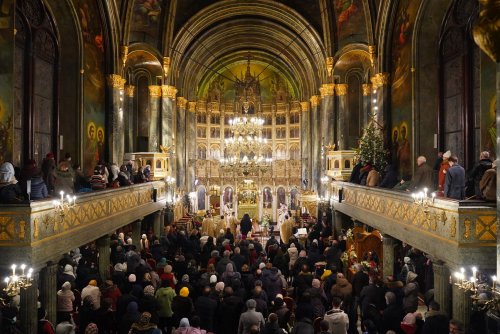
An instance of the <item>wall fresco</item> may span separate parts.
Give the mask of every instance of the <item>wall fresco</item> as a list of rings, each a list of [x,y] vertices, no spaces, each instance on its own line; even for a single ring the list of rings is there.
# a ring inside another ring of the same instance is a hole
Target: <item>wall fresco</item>
[[[393,162],[398,163],[400,175],[407,176],[411,174],[411,142],[410,142],[412,127],[412,93],[411,70],[412,38],[416,16],[421,0],[412,1],[408,0],[403,0],[399,2],[393,31],[392,50],[392,69],[391,76],[392,80],[391,95],[391,101],[392,111],[391,115],[392,131],[392,145],[391,150]]]
[[[133,7],[130,40],[132,42],[146,42],[156,46],[158,41],[159,29],[162,13],[164,6],[164,0],[135,0]]]
[[[83,137],[83,155],[82,168],[87,175],[92,174],[94,167],[99,160],[104,159],[105,117],[105,95],[104,60],[104,47],[102,23],[96,0],[72,0],[78,13],[84,42],[84,108],[83,123],[87,133]]]
[[[13,155],[13,77],[13,69],[11,65],[14,55],[12,27],[12,19],[14,0],[0,0],[0,163],[7,161],[12,161]]]
[[[337,24],[336,29],[336,33],[339,51],[345,45],[354,42],[366,42],[367,38],[366,29],[360,29],[360,27],[366,27],[365,17],[363,8],[363,4],[361,0],[334,0],[335,15]]]

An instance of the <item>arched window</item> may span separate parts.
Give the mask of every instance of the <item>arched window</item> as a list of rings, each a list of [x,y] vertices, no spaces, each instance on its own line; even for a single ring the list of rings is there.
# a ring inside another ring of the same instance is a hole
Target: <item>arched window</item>
[[[24,160],[33,158],[40,164],[46,153],[56,151],[57,142],[58,122],[57,104],[58,98],[58,71],[59,55],[57,35],[52,21],[41,0],[34,0],[30,1],[17,1],[15,48],[16,57],[14,62],[14,108],[15,112],[14,119],[14,153],[13,162],[18,165],[23,164]]]

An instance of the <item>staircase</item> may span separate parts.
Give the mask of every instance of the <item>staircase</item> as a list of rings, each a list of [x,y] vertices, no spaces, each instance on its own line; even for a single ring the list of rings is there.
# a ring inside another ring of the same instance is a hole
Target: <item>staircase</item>
[[[183,230],[187,232],[185,233],[189,233],[192,227],[192,220],[193,216],[190,215],[186,213],[186,214],[175,223],[177,227],[178,230]]]

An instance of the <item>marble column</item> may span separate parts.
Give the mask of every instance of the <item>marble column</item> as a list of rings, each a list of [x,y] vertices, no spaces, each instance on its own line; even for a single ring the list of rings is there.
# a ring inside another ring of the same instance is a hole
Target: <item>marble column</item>
[[[320,111],[320,129],[323,145],[329,145],[334,143],[333,120],[331,116],[334,110],[334,94],[330,90],[333,84],[322,85],[321,91],[322,95]]]
[[[336,210],[333,210],[333,224],[334,234],[335,238],[339,238],[338,237],[341,233],[341,231],[343,227],[343,217],[340,211]]]
[[[160,143],[160,133],[159,129],[160,123],[160,102],[162,91],[162,87],[157,85],[149,85],[149,108],[150,112],[149,127],[149,133],[148,150],[151,152],[158,152]]]
[[[134,244],[139,252],[140,248],[141,230],[142,226],[142,220],[138,220],[132,223],[132,234],[133,246]]]
[[[177,91],[176,87],[167,85],[162,85],[162,99],[161,122],[161,129],[160,133],[161,137],[161,145],[169,150],[169,154],[175,152],[175,119],[176,109],[175,102]],[[168,162],[167,170],[170,175],[175,175],[174,170],[175,168],[173,156],[171,156]]]
[[[124,87],[126,80],[117,74],[112,74],[108,76],[108,85],[110,92],[112,106],[111,107],[111,111],[107,113],[107,130],[105,136],[107,139],[108,152],[107,161],[121,165],[123,161],[125,141],[124,114]]]
[[[176,151],[175,149],[176,157],[176,186],[185,188],[186,184],[186,128],[186,112],[187,100],[182,97],[177,98],[176,123],[176,130],[175,139]],[[194,137],[193,140],[197,137]]]
[[[372,100],[372,85],[370,84],[362,84],[363,100],[363,118],[362,123],[364,128],[368,123],[369,117],[371,112]]]
[[[47,312],[47,319],[54,324],[56,324],[56,317],[57,309],[56,311],[57,301],[57,271],[58,267],[57,263],[48,262],[46,266],[41,270],[39,275],[40,283],[40,298],[41,304]]]
[[[153,213],[153,231],[154,235],[159,236],[160,236],[161,233],[163,229],[163,223],[162,219],[163,215],[161,214],[162,210],[161,210]]]
[[[311,105],[317,106],[319,101],[318,95],[311,98],[311,104],[307,101],[301,103],[301,111],[302,111],[300,119],[301,128],[301,176],[302,180],[308,180],[308,182],[312,182],[312,170],[311,166],[312,161],[311,156]],[[306,187],[305,186],[302,182],[302,187]]]
[[[135,124],[134,119],[134,98],[135,86],[131,85],[127,85],[125,88],[124,118],[124,152],[126,153],[135,152],[135,148],[134,125]]]
[[[37,333],[37,312],[38,304],[37,306],[38,294],[38,275],[34,275],[33,281],[31,286],[26,289],[21,289],[20,294],[20,302],[19,317],[21,328],[21,333]],[[56,290],[52,293],[56,296]]]
[[[320,121],[320,101],[319,97],[312,97],[311,100],[311,149],[311,179],[308,180],[308,187],[313,190],[319,193],[320,188],[321,156],[321,144]]]
[[[470,323],[470,317],[472,309],[472,300],[470,291],[465,291],[457,286],[452,284],[452,313],[451,317],[462,322],[467,329]],[[437,287],[435,287],[435,291],[437,291]]]
[[[196,154],[196,140],[193,139],[197,136],[196,129],[196,102],[188,102],[188,111],[186,117],[186,139],[191,139],[186,141],[186,151],[188,164],[187,167],[187,186],[186,188],[188,192],[196,191],[194,183],[195,181]],[[196,202],[194,206],[196,208]]]
[[[450,276],[450,272],[447,266],[443,262],[437,261],[433,262],[434,286],[434,300],[439,303],[442,311],[451,316],[451,299]]]
[[[372,86],[372,98],[376,98],[377,102],[373,107],[373,112],[376,112],[376,118],[377,122],[381,125],[385,125],[389,118],[390,106],[389,93],[390,89],[389,82],[390,74],[385,72],[376,74],[371,78]]]
[[[98,267],[101,278],[104,281],[109,278],[110,274],[109,265],[110,267],[110,236],[106,235],[96,240],[96,244],[99,256],[98,261]],[[135,235],[132,240],[135,242]]]
[[[347,146],[349,141],[348,138],[349,134],[348,131],[347,98],[348,84],[338,84],[335,86],[335,90],[337,97],[338,104],[337,107],[337,136],[337,146],[338,150],[345,150],[349,148]]]
[[[395,239],[387,235],[383,235],[383,277],[392,276],[394,275],[394,261],[395,256],[394,255]]]

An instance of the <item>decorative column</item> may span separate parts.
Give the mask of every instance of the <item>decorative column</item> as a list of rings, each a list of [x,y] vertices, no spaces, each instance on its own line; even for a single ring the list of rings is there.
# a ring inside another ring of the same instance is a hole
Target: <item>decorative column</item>
[[[389,107],[390,103],[389,98],[389,92],[390,88],[388,84],[389,84],[390,73],[376,73],[371,79],[372,87],[372,98],[377,101],[373,105],[373,110],[376,114],[376,120],[379,124],[384,125],[388,119],[389,115]]]
[[[177,187],[186,187],[186,138],[186,112],[187,100],[180,96],[177,100],[176,125],[176,139],[175,143],[176,147],[176,166],[177,176],[176,174]],[[191,140],[195,140],[194,136]]]
[[[372,100],[371,101],[372,89],[372,85],[370,84],[362,84],[363,102],[363,127],[364,127],[368,124],[369,116],[371,112]]]
[[[56,317],[57,309],[56,311],[57,301],[57,272],[58,264],[50,261],[41,271],[39,275],[40,279],[40,296],[41,304],[47,312],[47,318],[51,323],[56,324]]]
[[[153,213],[153,229],[154,235],[159,237],[160,236],[162,231],[163,231],[163,222],[162,217],[163,219],[163,213],[162,215],[163,210],[160,210]]]
[[[338,114],[337,123],[337,136],[338,150],[345,150],[349,148],[347,146],[349,141],[348,138],[349,134],[348,130],[347,103],[347,98],[348,84],[338,84],[335,86],[335,90],[338,100],[338,105],[337,116]]]
[[[318,104],[318,96],[311,97],[311,102],[305,101],[300,103],[302,112],[300,119],[301,128],[300,126],[301,136],[301,179],[310,182],[312,181],[311,164],[312,161],[311,156],[311,125],[310,121],[311,115],[311,105],[314,103],[315,108]],[[306,187],[303,183],[301,187]]]
[[[172,153],[175,151],[175,104],[176,95],[178,91],[175,86],[163,85],[162,88],[162,99],[161,122],[161,145],[165,148]],[[168,170],[173,176],[173,159],[170,159],[169,162]]]
[[[337,210],[333,209],[333,224],[334,234],[335,238],[339,238],[338,237],[341,233],[341,231],[343,227],[343,218],[341,212]]]
[[[190,139],[186,141],[186,147],[188,163],[187,176],[187,192],[191,192],[196,190],[194,185],[195,179],[196,153],[196,102],[191,102],[191,100],[188,104],[188,110],[186,122],[186,139]]]
[[[147,88],[149,88],[149,104],[150,108],[149,133],[148,150],[151,152],[158,152],[159,150],[160,139],[159,124],[159,117],[160,99],[162,95],[162,86],[152,85]]]
[[[96,240],[96,244],[99,256],[98,261],[98,267],[101,278],[104,281],[109,278],[110,274],[109,265],[110,267],[110,236],[106,235]],[[132,240],[135,242],[134,237],[135,239],[135,235]]]
[[[391,237],[387,235],[383,235],[383,277],[392,276],[394,275],[394,254],[395,240]]]
[[[471,296],[472,292],[468,290],[466,292],[462,289],[455,285],[452,285],[452,318],[461,321],[464,325],[465,328],[468,328],[470,323],[470,317],[472,309],[472,300]],[[434,291],[438,291],[436,285]]]
[[[320,129],[322,141],[323,145],[329,145],[334,143],[334,130],[333,132],[334,117],[331,116],[334,112],[334,87],[337,87],[333,84],[325,84],[320,88],[321,96],[320,121]]]
[[[134,98],[135,86],[131,85],[126,85],[125,88],[124,118],[124,152],[127,153],[134,152],[135,144],[134,128],[133,124],[135,124],[134,119]]]
[[[132,223],[132,235],[133,245],[135,245],[138,252],[139,250],[140,252],[140,245],[141,233],[142,223],[142,219],[140,220],[138,220]]]
[[[441,310],[451,317],[451,300],[450,277],[450,272],[447,266],[443,262],[436,260],[437,261],[432,263],[433,268],[434,280],[434,300],[440,304]],[[455,310],[453,313],[453,317],[455,317]],[[455,301],[455,299],[452,300]]]
[[[123,161],[125,144],[124,125],[124,87],[126,80],[117,74],[112,74],[108,76],[108,86],[110,90],[111,102],[112,103],[111,112],[107,113],[108,118],[107,119],[108,124],[107,129],[108,161],[116,163],[120,166]]]
[[[311,147],[312,151],[311,156],[311,179],[308,180],[308,187],[313,190],[319,193],[320,188],[320,184],[321,158],[321,144],[320,121],[320,101],[319,96],[315,96],[311,98]]]
[[[26,289],[20,289],[20,302],[19,317],[21,328],[21,333],[37,333],[37,327],[38,323],[37,318],[37,311],[38,305],[37,301],[38,297],[38,275],[34,275],[32,285]],[[51,292],[56,296],[56,291]]]

